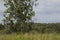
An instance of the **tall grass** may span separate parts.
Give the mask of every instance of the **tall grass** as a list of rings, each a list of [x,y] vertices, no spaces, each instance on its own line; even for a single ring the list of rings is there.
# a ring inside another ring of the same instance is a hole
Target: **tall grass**
[[[0,40],[60,40],[60,34],[41,34],[35,33],[37,34],[28,33],[30,34],[27,33],[25,34],[6,34],[0,35]]]

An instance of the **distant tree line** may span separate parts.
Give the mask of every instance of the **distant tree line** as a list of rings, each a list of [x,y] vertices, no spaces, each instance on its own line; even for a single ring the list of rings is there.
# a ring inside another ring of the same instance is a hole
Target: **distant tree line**
[[[30,32],[34,32],[35,34],[35,32],[42,33],[60,33],[60,23],[47,23],[49,24],[43,23],[34,23],[32,26],[32,28],[28,29],[31,30]],[[1,24],[0,25],[0,30],[4,30],[5,28],[5,26]],[[27,31],[29,32],[28,30]],[[19,32],[20,32],[20,31],[19,30]]]
[[[60,33],[60,23],[47,23],[49,24],[45,23],[35,23],[33,29],[35,32],[44,33]]]

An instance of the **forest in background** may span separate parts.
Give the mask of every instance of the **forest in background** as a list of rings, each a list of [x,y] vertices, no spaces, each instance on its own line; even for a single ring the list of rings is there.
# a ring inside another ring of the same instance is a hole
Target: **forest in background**
[[[45,23],[35,23],[30,27],[32,28],[25,28],[28,30],[26,31],[25,30],[23,31],[22,32],[23,34],[24,31],[26,32],[24,33],[28,32],[27,33],[31,32],[32,33],[60,33],[60,23],[47,23],[49,24]],[[10,30],[7,28],[5,28],[5,26],[1,24],[0,25],[0,33],[7,33],[20,32],[21,32],[22,31],[19,31],[14,31],[16,30],[12,28],[12,30]],[[18,27],[18,29],[19,29],[19,28]]]

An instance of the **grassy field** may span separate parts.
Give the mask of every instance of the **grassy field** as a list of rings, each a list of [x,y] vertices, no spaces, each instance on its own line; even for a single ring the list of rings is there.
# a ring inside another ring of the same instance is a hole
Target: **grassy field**
[[[24,34],[1,34],[0,36],[0,40],[60,40],[60,34],[40,34],[36,33],[36,34],[29,33],[29,35],[27,32],[26,34],[22,35]]]

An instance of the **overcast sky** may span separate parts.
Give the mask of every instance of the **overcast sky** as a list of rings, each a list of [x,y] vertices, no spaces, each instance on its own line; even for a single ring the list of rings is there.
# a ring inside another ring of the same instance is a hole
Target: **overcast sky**
[[[33,18],[35,22],[47,23],[51,23],[60,22],[60,0],[39,0],[36,2],[40,3],[35,7],[34,8],[36,14],[34,18]],[[4,4],[3,6],[3,1],[0,0],[0,22],[3,18],[3,13],[2,13],[5,9]]]

